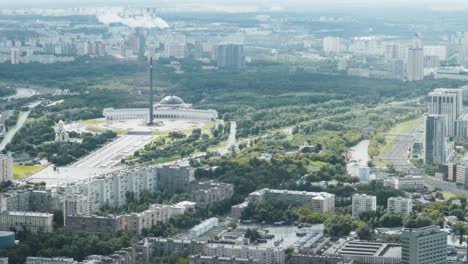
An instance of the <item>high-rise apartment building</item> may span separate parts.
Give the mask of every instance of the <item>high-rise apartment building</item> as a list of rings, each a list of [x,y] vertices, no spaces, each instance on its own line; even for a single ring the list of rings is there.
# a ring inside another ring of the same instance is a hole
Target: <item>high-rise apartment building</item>
[[[352,198],[352,215],[354,219],[360,219],[360,214],[364,212],[372,211],[376,211],[376,206],[377,208],[376,201],[376,196],[367,195],[365,194],[354,194]]]
[[[163,192],[171,194],[181,192],[186,192],[190,191],[191,183],[195,181],[194,170],[191,166],[161,166],[156,168],[156,178],[155,191]]]
[[[400,59],[400,55],[399,51],[400,49],[400,45],[396,43],[389,43],[385,45],[384,55],[385,59],[386,62],[390,62],[394,60]]]
[[[396,59],[389,62],[391,63],[391,67],[393,78],[400,80],[404,80],[405,74],[405,64],[403,59]]]
[[[446,132],[447,116],[443,115],[429,115],[425,117],[424,146],[424,164],[444,164],[447,159],[446,153],[447,141]]]
[[[19,64],[20,62],[20,52],[18,48],[12,48],[11,51],[11,64]]]
[[[441,231],[438,226],[427,226],[429,227],[417,228],[404,228],[401,235],[402,251],[402,255],[401,264],[447,264],[447,233]]]
[[[431,46],[423,46],[424,56],[436,56],[438,57],[440,61],[445,61],[447,57],[447,47],[445,46],[438,45],[435,45]]]
[[[407,62],[407,81],[418,81],[424,79],[424,55],[422,43],[418,35],[415,35],[409,48],[408,47]]]
[[[185,58],[186,54],[186,44],[184,43],[174,43],[168,42],[170,43],[165,43],[164,55],[166,58],[170,58],[181,59]]]
[[[456,181],[457,185],[459,185],[463,187],[468,187],[468,163],[464,163],[456,165]]]
[[[400,197],[392,197],[388,199],[387,204],[387,210],[389,213],[409,215],[412,211],[412,199]]]
[[[458,49],[458,63],[465,67],[468,67],[468,32],[466,32],[465,31],[464,36],[461,40],[460,45]]]
[[[342,47],[341,39],[338,37],[325,37],[323,40],[323,49],[325,53],[337,53],[341,52],[342,48],[341,45]]]
[[[13,161],[12,157],[8,154],[7,155],[1,154],[0,157],[0,183],[9,181],[13,180]]]
[[[440,58],[438,56],[434,55],[425,55],[424,58],[424,68],[436,68],[440,66]]]
[[[71,215],[82,215],[87,216],[91,214],[90,207],[90,202],[88,196],[81,194],[68,194],[70,195],[66,195],[63,199],[63,213],[64,217]]]
[[[217,46],[217,64],[218,68],[222,69],[239,70],[245,70],[245,63],[244,44],[221,44]]]
[[[427,102],[428,106],[428,114],[433,115],[444,115],[447,117],[446,132],[447,137],[455,137],[455,124],[457,120],[463,113],[463,89],[453,89],[439,88],[428,94],[428,98]]]
[[[458,138],[467,139],[468,137],[468,113],[463,113],[455,122],[455,137]]]

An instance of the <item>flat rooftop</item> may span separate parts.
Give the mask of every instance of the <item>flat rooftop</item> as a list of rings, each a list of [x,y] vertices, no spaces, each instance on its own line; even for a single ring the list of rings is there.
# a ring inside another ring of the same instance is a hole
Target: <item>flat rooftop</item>
[[[337,249],[336,253],[341,255],[354,256],[368,256],[383,257],[400,258],[402,249],[401,245],[395,244],[375,242],[356,240],[346,241],[342,246]]]

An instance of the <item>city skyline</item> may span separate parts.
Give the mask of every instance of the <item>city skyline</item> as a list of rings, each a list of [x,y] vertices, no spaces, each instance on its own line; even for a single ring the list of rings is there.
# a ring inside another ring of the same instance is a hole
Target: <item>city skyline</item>
[[[340,263],[467,264],[468,195],[468,4],[460,0],[375,1],[371,0],[288,0],[173,0],[69,0],[20,0],[0,3],[0,264],[283,264]]]

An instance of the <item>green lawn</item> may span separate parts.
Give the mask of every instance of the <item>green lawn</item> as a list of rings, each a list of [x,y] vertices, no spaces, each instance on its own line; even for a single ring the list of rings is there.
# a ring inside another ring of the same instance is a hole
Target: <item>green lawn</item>
[[[404,122],[397,125],[391,129],[388,133],[393,134],[402,134],[409,133],[419,124],[423,121],[423,117],[422,117],[415,119]],[[391,149],[393,148],[394,144],[394,140],[398,138],[400,136],[391,135],[387,135],[386,138],[386,143],[382,148],[379,156],[383,157],[388,154]]]
[[[18,165],[14,165],[13,171],[14,173],[14,177],[15,179],[20,180],[27,178],[36,173],[44,168],[44,166],[34,166]]]
[[[113,131],[113,132],[119,135],[127,135],[128,133],[128,131],[127,130],[119,129],[115,129],[111,131]]]
[[[312,165],[316,167],[320,168],[328,164],[328,163],[320,161],[312,161],[311,164]]]
[[[389,133],[408,133],[412,131],[415,127],[423,121],[423,117],[421,117],[416,119],[415,119],[404,122],[399,124],[391,129]]]
[[[101,124],[105,122],[105,120],[99,119],[91,119],[87,120],[83,120],[79,122],[83,124],[92,125]]]

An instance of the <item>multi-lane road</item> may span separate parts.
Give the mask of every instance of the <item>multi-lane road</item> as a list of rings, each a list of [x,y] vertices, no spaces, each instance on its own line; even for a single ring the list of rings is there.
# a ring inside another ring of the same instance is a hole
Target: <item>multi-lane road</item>
[[[388,164],[393,166],[396,170],[403,170],[414,169],[414,166],[410,163],[409,158],[409,153],[411,146],[415,141],[415,140],[423,135],[423,123],[420,123],[410,132],[406,134],[401,134],[389,135],[395,137],[392,143],[393,145],[390,150],[385,156],[380,158],[380,160],[384,161]]]
[[[36,107],[42,103],[42,101],[37,101],[29,104],[26,106],[30,109],[26,112],[22,112],[19,117],[17,121],[17,124],[13,127],[6,133],[5,134],[3,139],[0,144],[0,151],[3,151],[5,148],[11,141],[14,137],[17,132],[21,129],[26,122],[27,119],[32,109]]]

